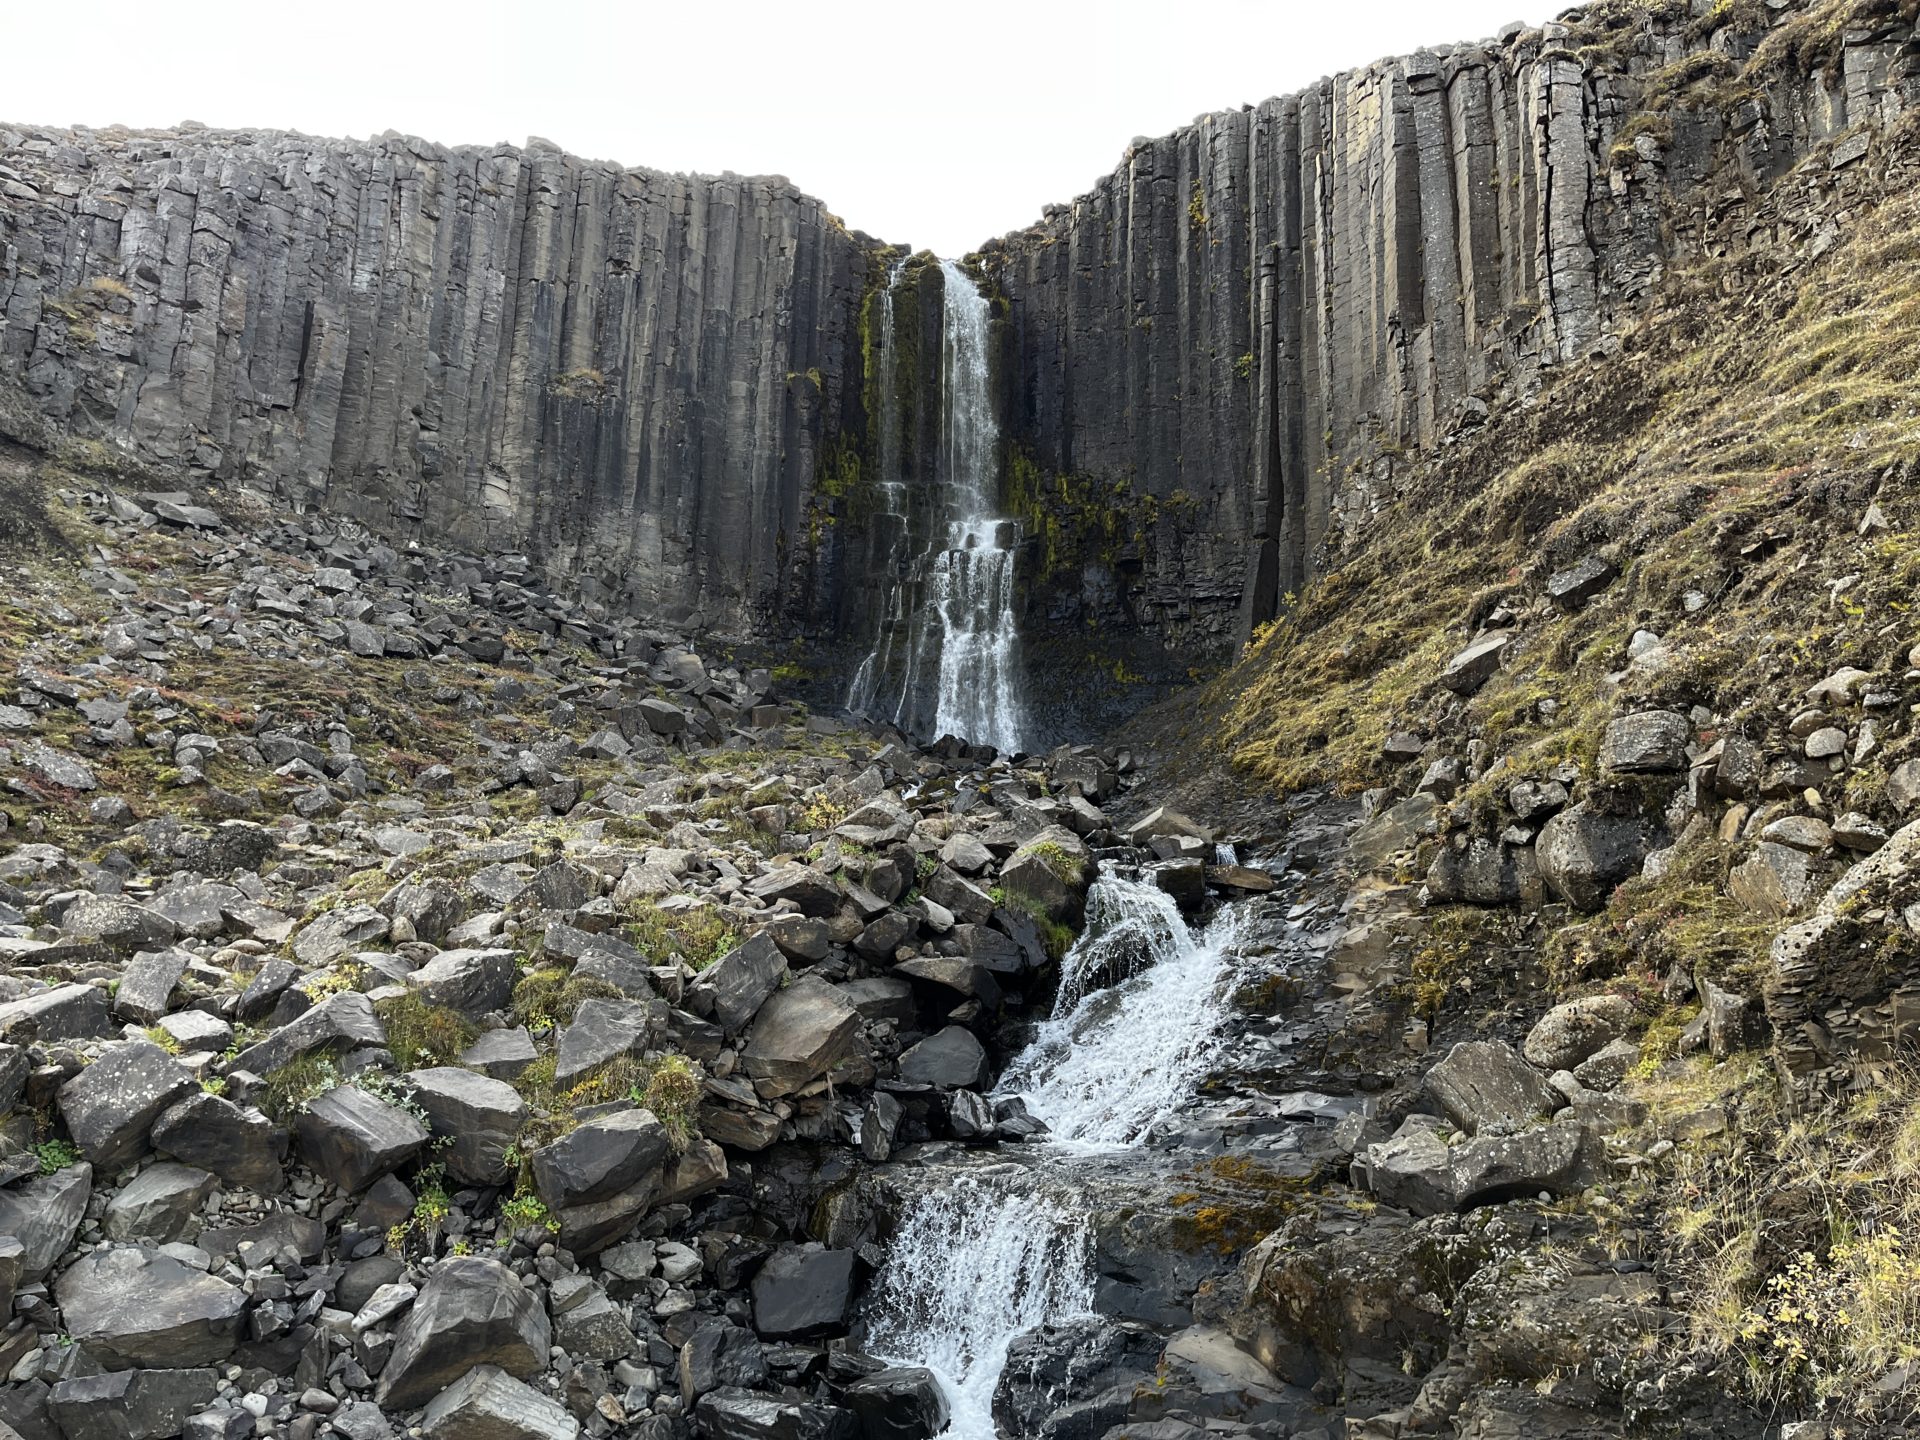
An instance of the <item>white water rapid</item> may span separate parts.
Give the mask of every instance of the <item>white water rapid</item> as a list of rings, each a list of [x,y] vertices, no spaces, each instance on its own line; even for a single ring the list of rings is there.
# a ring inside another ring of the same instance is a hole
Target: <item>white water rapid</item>
[[[1060,986],[1051,1017],[1041,1024],[1032,1042],[1012,1061],[1000,1082],[999,1094],[1020,1096],[1034,1116],[1048,1124],[1053,1145],[1095,1150],[1137,1144],[1189,1100],[1219,1051],[1227,1012],[1222,993],[1234,972],[1241,913],[1229,905],[1198,935],[1188,927],[1172,897],[1151,883],[1103,874],[1088,897],[1088,927],[1063,960]]]
[[[968,1174],[913,1202],[890,1249],[870,1338],[872,1350],[898,1363],[924,1365],[938,1376],[952,1411],[948,1440],[996,1440],[991,1406],[1013,1338],[1038,1324],[1056,1324],[1091,1311],[1092,1298],[1090,1217],[1046,1197],[1039,1185],[1049,1154],[1080,1161],[1138,1146],[1193,1098],[1223,1043],[1226,989],[1236,977],[1241,918],[1231,905],[1198,935],[1188,926],[1171,897],[1149,882],[1103,874],[1089,896],[1087,929],[1066,956],[1053,1013],[1007,1070],[996,1094],[1019,1097],[1053,1132],[1036,1172],[1019,1166]]]
[[[1014,587],[1018,523],[995,514],[1000,436],[991,396],[989,304],[967,273],[951,261],[940,261],[943,283],[940,373],[940,428],[934,471],[939,497],[939,518],[923,552],[887,596],[874,649],[857,670],[847,698],[850,710],[885,714],[905,729],[929,739],[949,734],[1008,753],[1020,749],[1029,729],[1017,682],[1017,634]],[[881,394],[889,399],[881,425],[882,480],[891,518],[905,525],[906,489],[899,472],[898,418],[891,401],[900,377],[893,347],[893,294],[897,266],[882,304]]]
[[[1013,1338],[1031,1328],[1090,1314],[1093,1303],[1091,1240],[1085,1216],[1067,1210],[1038,1194],[1017,1166],[1006,1175],[962,1177],[946,1188],[921,1195],[908,1211],[891,1246],[877,1305],[881,1318],[869,1334],[869,1349],[897,1361],[924,1366],[935,1374],[949,1403],[951,1440],[995,1440],[992,1401]]]

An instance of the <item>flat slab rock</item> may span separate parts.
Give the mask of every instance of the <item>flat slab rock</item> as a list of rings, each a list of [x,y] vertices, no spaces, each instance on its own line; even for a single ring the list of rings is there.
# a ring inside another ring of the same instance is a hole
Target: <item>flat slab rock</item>
[[[65,1326],[76,1342],[110,1368],[178,1369],[218,1363],[233,1354],[247,1297],[240,1289],[160,1252],[130,1245],[90,1251],[60,1276],[54,1288]]]

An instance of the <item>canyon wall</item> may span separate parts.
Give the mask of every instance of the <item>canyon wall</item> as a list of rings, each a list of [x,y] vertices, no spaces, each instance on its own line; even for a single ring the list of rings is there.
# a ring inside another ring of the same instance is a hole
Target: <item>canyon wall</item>
[[[814,577],[801,554],[818,450],[859,403],[857,317],[874,246],[782,180],[673,176],[581,160],[548,148],[448,149],[393,135],[362,144],[269,133],[58,131],[0,128],[0,364],[60,427],[196,481],[257,485],[367,521],[389,537],[529,552],[550,575],[576,581],[604,602],[703,628],[766,633],[813,604]]]
[[[1534,31],[1511,26],[1496,43],[1419,52],[1327,80],[1300,94],[1209,116],[1164,139],[1134,141],[1118,169],[1072,204],[984,248],[982,262],[1009,302],[1008,427],[1027,475],[1018,495],[1030,527],[1049,535],[1055,621],[1134,621],[1166,640],[1222,648],[1260,621],[1307,575],[1321,542],[1340,539],[1392,494],[1396,455],[1439,443],[1504,400],[1528,400],[1549,365],[1607,350],[1670,265],[1721,249],[1772,243],[1769,226],[1740,226],[1770,182],[1807,159],[1839,170],[1866,153],[1857,129],[1890,121],[1920,94],[1911,5],[1885,1],[1609,0]],[[1132,532],[1117,543],[1098,507],[1131,506]]]
[[[605,603],[701,628],[825,643],[856,659],[871,641],[900,519],[878,493],[938,428],[938,297],[911,291],[883,337],[876,316],[898,250],[849,232],[785,181],[671,176],[581,160],[548,148],[446,149],[395,136],[358,144],[252,132],[0,129],[0,381],[21,387],[60,429],[197,481],[254,484],[364,519],[392,538],[516,550]],[[1120,167],[1080,199],[968,259],[995,300],[1008,505],[1024,522],[1024,623],[1034,664],[1055,686],[1084,649],[1096,691],[1223,656],[1392,494],[1401,457],[1534,395],[1554,363],[1609,350],[1674,264],[1773,241],[1768,187],[1795,166],[1839,172],[1866,154],[1865,129],[1890,123],[1920,95],[1911,0],[1603,0],[1544,27],[1384,62],[1130,146]],[[904,334],[891,381],[872,373]]]

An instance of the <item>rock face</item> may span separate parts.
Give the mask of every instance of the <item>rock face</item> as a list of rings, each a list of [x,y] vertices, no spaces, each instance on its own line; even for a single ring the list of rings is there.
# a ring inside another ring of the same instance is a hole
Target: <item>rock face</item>
[[[362,144],[259,132],[78,133],[0,128],[0,165],[18,177],[0,214],[0,252],[19,259],[0,270],[0,368],[19,375],[54,421],[209,481],[263,483],[400,535],[528,553],[555,573],[597,577],[605,596],[650,613],[714,624],[762,623],[792,578],[819,446],[836,431],[860,354],[855,328],[871,246],[782,179],[682,177],[582,160],[546,146],[450,149],[394,135]]]
[[[592,594],[662,618],[769,629],[870,615],[879,531],[856,485],[939,435],[937,266],[888,307],[917,359],[894,378],[899,425],[879,425],[875,294],[890,254],[781,180],[674,176],[579,159],[547,146],[451,149],[400,136],[351,143],[253,131],[103,132],[0,128],[0,254],[0,362],[57,427],[112,442],[200,481],[254,483],[367,520],[390,535],[525,552],[550,574],[579,578]],[[1049,520],[1047,554],[1030,562],[1027,628],[1064,638],[1088,623],[1222,651],[1307,575],[1317,545],[1361,520],[1393,490],[1400,451],[1486,417],[1488,397],[1531,390],[1545,367],[1610,349],[1662,270],[1715,244],[1764,244],[1765,226],[1718,230],[1698,217],[1716,186],[1761,190],[1836,136],[1889,118],[1912,83],[1911,25],[1889,6],[1847,32],[1827,79],[1793,65],[1743,77],[1754,98],[1736,117],[1709,106],[1642,110],[1659,74],[1689,57],[1743,56],[1805,6],[1724,7],[1705,25],[1681,7],[1653,7],[1622,29],[1580,15],[1476,44],[1422,50],[1128,146],[1120,166],[1085,195],[981,250],[985,286],[1005,300],[1000,410],[1016,458],[1007,489],[1031,536]],[[192,505],[173,504],[169,523],[203,524]],[[1127,507],[1120,545],[1099,521]]]

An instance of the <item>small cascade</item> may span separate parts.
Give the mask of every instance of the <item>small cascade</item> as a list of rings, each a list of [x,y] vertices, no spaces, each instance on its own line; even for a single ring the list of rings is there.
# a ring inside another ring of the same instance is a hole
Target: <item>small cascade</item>
[[[1172,897],[1151,883],[1103,873],[1089,896],[1088,927],[1064,959],[1053,1013],[1003,1075],[999,1093],[1020,1096],[1034,1115],[1049,1125],[1055,1145],[1099,1149],[1137,1144],[1189,1099],[1219,1052],[1228,1011],[1221,994],[1234,973],[1241,912],[1228,906],[1198,935],[1187,925]]]
[[[992,1402],[1013,1338],[1031,1328],[1090,1314],[1093,1306],[1092,1246],[1086,1219],[1043,1196],[1021,1171],[968,1176],[920,1195],[911,1205],[892,1244],[876,1301],[876,1319],[869,1332],[868,1349],[896,1363],[924,1366],[936,1375],[949,1402],[951,1440],[995,1440]]]
[[[990,305],[971,278],[952,261],[941,261],[942,295],[939,444],[934,459],[941,518],[919,554],[887,595],[873,650],[857,669],[847,700],[852,711],[885,715],[910,732],[930,739],[947,733],[1009,753],[1021,748],[1028,726],[1018,687],[1014,580],[1019,528],[1016,521],[996,515],[1000,430],[993,411],[990,378]],[[884,495],[905,534],[908,481],[901,471],[898,419],[890,405],[879,435]],[[901,380],[893,339],[895,268],[883,300],[880,393],[891,398]]]
[[[1003,1165],[930,1186],[910,1204],[892,1245],[875,1299],[868,1348],[892,1361],[926,1366],[938,1377],[952,1412],[948,1440],[995,1440],[992,1403],[1014,1338],[1040,1324],[1058,1324],[1093,1311],[1092,1221],[1080,1199],[1069,1205],[1053,1196],[1086,1194],[1082,1178],[1065,1167],[1113,1166],[1189,1102],[1223,1049],[1228,1011],[1222,993],[1238,971],[1242,919],[1230,906],[1199,934],[1189,927],[1172,898],[1153,884],[1104,872],[1088,896],[1088,928],[1065,957],[1054,1012],[1004,1075],[998,1094],[1019,1096],[1053,1131],[1037,1169]],[[1045,1186],[1048,1172],[1060,1172],[1051,1194]]]

